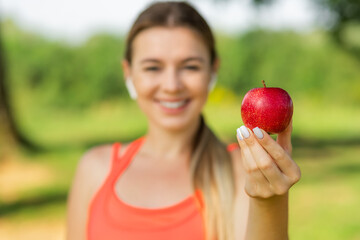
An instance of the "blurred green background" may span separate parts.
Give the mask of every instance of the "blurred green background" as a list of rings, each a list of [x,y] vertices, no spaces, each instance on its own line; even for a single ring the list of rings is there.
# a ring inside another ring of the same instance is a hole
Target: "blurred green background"
[[[124,36],[105,33],[96,34],[83,43],[76,45],[47,38],[42,35],[21,28],[12,19],[2,19],[0,27],[2,48],[1,93],[0,160],[0,239],[63,239],[65,230],[66,198],[78,160],[87,148],[98,144],[119,141],[128,142],[146,132],[146,120],[134,101],[130,100],[124,86],[120,61],[123,55]],[[302,180],[291,190],[290,205],[290,239],[347,239],[351,240],[360,239],[360,84],[360,4],[356,1],[315,1],[338,17],[329,26],[306,32],[255,28],[236,34],[216,33],[218,51],[221,59],[221,65],[216,88],[211,94],[204,111],[208,123],[224,141],[230,143],[235,141],[235,129],[242,124],[240,109],[242,98],[249,89],[261,86],[261,80],[265,80],[269,87],[274,86],[286,89],[293,98],[294,106],[293,135],[294,159],[302,168]],[[344,6],[351,14],[342,12]],[[253,1],[259,4],[270,1]]]

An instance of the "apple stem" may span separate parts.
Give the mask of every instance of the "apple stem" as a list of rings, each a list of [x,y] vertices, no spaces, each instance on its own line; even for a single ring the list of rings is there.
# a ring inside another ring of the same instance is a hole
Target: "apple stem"
[[[264,80],[262,80],[262,82],[264,86],[265,89],[266,87],[266,85]]]

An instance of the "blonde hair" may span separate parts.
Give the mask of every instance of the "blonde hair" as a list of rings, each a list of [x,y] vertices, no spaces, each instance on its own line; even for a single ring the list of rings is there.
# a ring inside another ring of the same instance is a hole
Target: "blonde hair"
[[[205,206],[204,213],[206,228],[207,239],[227,240],[234,239],[234,225],[233,227],[234,218],[233,214],[234,210],[234,200],[235,196],[234,177],[232,161],[226,147],[215,135],[206,124],[203,117],[201,117],[201,124],[195,139],[195,147],[191,162],[191,171],[195,190],[196,189],[201,189],[204,199]]]
[[[202,190],[205,208],[203,213],[206,229],[206,239],[229,240],[234,239],[233,214],[233,205],[235,192],[234,183],[234,177],[231,159],[226,147],[215,135],[206,124],[203,117],[201,117],[201,124],[194,140],[194,144],[193,153],[191,161],[191,170],[194,188]],[[157,2],[152,4],[139,15],[129,32],[126,43],[125,58],[131,65],[132,55],[132,43],[137,34],[146,29],[157,26],[173,27],[178,26],[183,26],[188,27],[198,32],[202,37],[209,51],[211,64],[213,64],[217,56],[215,48],[215,40],[210,28],[204,19],[191,5],[186,2],[177,2]]]

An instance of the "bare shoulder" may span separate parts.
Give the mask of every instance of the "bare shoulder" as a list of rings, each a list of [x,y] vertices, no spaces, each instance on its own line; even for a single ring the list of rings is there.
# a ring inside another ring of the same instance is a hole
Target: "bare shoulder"
[[[105,144],[103,145],[95,146],[86,151],[81,158],[78,164],[75,176],[74,182],[79,181],[79,182],[87,185],[89,190],[96,191],[100,186],[103,182],[107,176],[110,170],[113,156],[113,144]],[[121,149],[118,155],[121,155],[127,147],[127,144],[121,144]]]
[[[97,182],[102,181],[110,169],[112,156],[112,144],[104,144],[106,145],[101,145],[93,147],[85,152],[81,158],[78,164],[76,173],[75,180],[82,180],[84,177],[85,182],[92,185]],[[76,179],[77,176],[81,179]]]
[[[72,198],[80,199],[83,203],[87,203],[92,198],[95,193],[101,186],[103,182],[104,182],[110,171],[113,155],[113,144],[105,144],[93,147],[88,150],[83,154],[78,163],[74,178],[72,184],[70,193],[69,197],[71,201]],[[118,154],[120,155],[128,145],[122,144],[121,150]]]
[[[67,240],[77,239],[81,240],[85,238],[88,209],[92,198],[105,179],[111,167],[112,144],[107,144],[93,147],[84,153],[79,161],[72,184],[68,198],[67,213]]]

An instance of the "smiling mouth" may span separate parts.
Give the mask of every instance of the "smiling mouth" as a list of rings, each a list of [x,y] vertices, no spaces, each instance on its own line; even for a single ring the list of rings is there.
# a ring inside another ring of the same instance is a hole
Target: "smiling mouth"
[[[186,100],[176,101],[159,101],[159,104],[164,107],[170,109],[177,109],[182,107],[186,105],[189,101],[188,99],[184,99]]]

